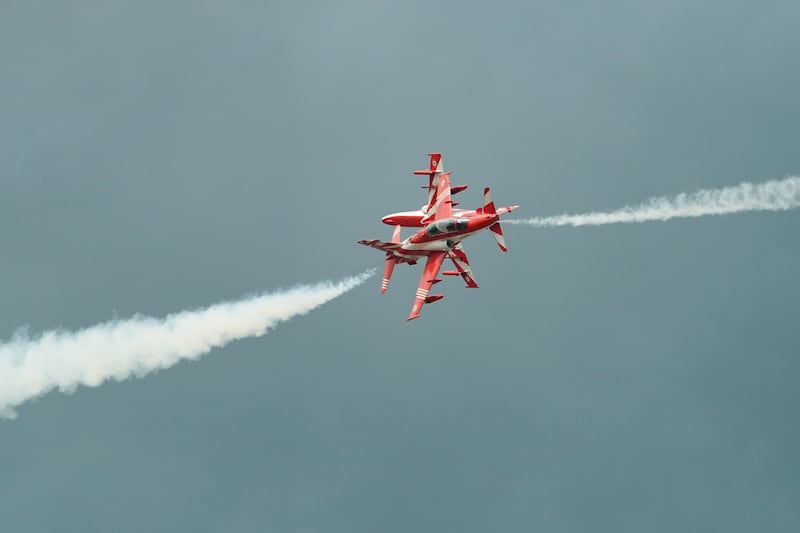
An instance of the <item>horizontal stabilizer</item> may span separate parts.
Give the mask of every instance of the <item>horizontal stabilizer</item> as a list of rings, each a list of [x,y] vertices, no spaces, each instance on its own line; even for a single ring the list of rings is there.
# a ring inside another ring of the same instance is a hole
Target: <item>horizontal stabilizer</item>
[[[468,188],[468,186],[464,184],[464,185],[451,186],[451,194],[456,194]]]
[[[498,245],[503,253],[508,251],[504,238],[503,234],[502,229],[499,222],[493,225],[489,228]]]
[[[444,296],[443,294],[440,294],[436,295],[431,295],[425,298],[425,303],[432,303],[441,300]]]
[[[459,272],[457,271],[444,271],[440,273],[446,276],[455,276],[459,275]]]

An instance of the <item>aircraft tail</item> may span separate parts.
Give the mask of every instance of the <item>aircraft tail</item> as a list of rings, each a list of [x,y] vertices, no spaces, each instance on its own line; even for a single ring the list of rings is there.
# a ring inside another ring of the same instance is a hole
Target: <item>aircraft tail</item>
[[[499,216],[498,218],[498,222],[489,227],[489,229],[503,253],[508,251],[504,238],[501,226],[499,222]],[[484,193],[484,205],[481,213],[493,215],[497,213],[489,188],[485,188]]]
[[[484,205],[481,211],[485,214],[496,214],[496,210],[491,193],[488,187],[484,189]]]
[[[504,253],[508,251],[504,238],[503,234],[502,229],[499,222],[497,222],[489,228],[497,243],[500,248]]]
[[[416,175],[428,175],[432,176],[443,171],[442,158],[442,153],[429,153],[430,158],[429,167],[427,170],[415,170],[414,173]]]

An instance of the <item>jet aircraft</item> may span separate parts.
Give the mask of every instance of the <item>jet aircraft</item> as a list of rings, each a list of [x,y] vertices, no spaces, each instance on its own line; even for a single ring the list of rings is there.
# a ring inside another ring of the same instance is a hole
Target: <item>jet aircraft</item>
[[[449,176],[450,172],[445,173],[441,153],[436,152],[427,154],[430,158],[429,168],[425,170],[415,170],[414,175],[429,175],[429,184],[421,188],[428,188],[428,202],[418,210],[394,213],[385,216],[381,219],[383,223],[394,226],[398,225],[404,227],[423,227],[432,217],[431,211],[435,206],[437,199],[437,188],[439,177],[445,174]],[[460,203],[452,201],[452,216],[459,217],[475,215],[477,210],[454,209]],[[467,189],[468,185],[451,186],[450,193],[454,195]],[[511,206],[497,208],[497,215],[506,214],[518,206]]]
[[[395,218],[416,226],[425,227],[404,240],[400,240],[401,224],[396,224],[391,241],[386,243],[376,239],[358,241],[359,243],[385,252],[385,266],[380,292],[385,293],[395,266],[399,263],[416,264],[419,259],[426,257],[426,263],[422,273],[412,308],[407,320],[412,320],[418,317],[424,304],[434,302],[444,298],[441,294],[429,295],[432,285],[441,281],[437,276],[445,258],[449,258],[457,270],[441,272],[445,275],[461,275],[468,288],[478,288],[461,242],[487,228],[491,232],[503,253],[507,250],[499,220],[499,215],[513,210],[519,206],[510,206],[496,210],[489,188],[484,189],[484,206],[474,210],[453,210],[452,192],[448,173],[440,170],[441,154],[435,153],[431,156],[431,164],[428,171],[415,171],[415,174],[429,174],[429,202],[423,209],[404,218]]]

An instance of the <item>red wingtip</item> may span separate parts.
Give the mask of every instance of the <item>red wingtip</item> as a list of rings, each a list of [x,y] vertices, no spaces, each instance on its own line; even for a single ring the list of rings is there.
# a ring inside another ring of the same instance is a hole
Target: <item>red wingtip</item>
[[[422,307],[422,299],[416,299],[409,315],[407,321],[412,320],[420,316],[420,311]]]

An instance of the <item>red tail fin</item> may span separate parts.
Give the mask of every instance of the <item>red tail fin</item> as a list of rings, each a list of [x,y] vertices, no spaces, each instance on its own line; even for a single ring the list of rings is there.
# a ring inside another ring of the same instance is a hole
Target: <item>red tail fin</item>
[[[387,253],[386,257],[385,262],[384,272],[381,284],[380,292],[381,294],[385,293],[388,287],[396,262],[396,258],[391,255]]]
[[[430,158],[429,169],[425,170],[415,170],[413,174],[424,175],[432,175],[438,172],[442,172],[442,167],[441,163],[442,153],[429,153]]]
[[[500,248],[503,252],[507,252],[508,250],[506,245],[501,227],[499,221],[489,228],[497,243]]]
[[[427,212],[421,220],[423,224],[431,220],[439,220],[444,218],[448,218],[452,216],[452,203],[449,179],[450,172],[444,172],[438,179],[437,188],[435,192],[433,204],[427,205]]]
[[[503,252],[508,252],[501,227],[499,221],[489,227],[490,230],[498,245]],[[484,205],[481,211],[485,214],[495,215],[497,212],[489,188],[485,188],[484,193]]]
[[[484,188],[484,205],[482,209],[482,213],[487,214],[496,214],[496,209],[489,188]]]

